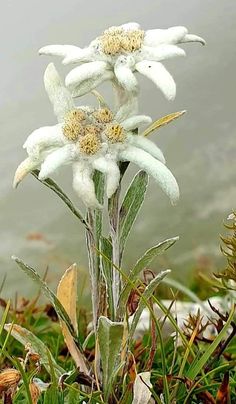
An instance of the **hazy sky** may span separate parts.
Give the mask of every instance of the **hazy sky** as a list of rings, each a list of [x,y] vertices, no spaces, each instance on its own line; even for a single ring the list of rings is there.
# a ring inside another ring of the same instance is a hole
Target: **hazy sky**
[[[169,165],[178,178],[181,190],[181,206],[173,210],[157,188],[151,185],[143,213],[136,226],[137,238],[130,245],[138,250],[149,246],[163,237],[181,235],[181,256],[176,256],[177,249],[172,257],[179,265],[191,256],[206,253],[202,239],[208,240],[208,252],[214,254],[217,249],[217,239],[222,220],[235,203],[236,196],[235,179],[235,120],[236,4],[236,0],[160,0],[81,1],[77,0],[58,1],[6,0],[1,4],[0,40],[1,44],[0,118],[1,132],[0,168],[1,174],[0,226],[1,234],[0,254],[1,272],[9,272],[9,282],[14,290],[24,288],[23,275],[19,273],[10,259],[11,254],[18,254],[42,270],[48,262],[57,271],[71,262],[79,259],[85,267],[86,261],[80,249],[83,233],[81,228],[51,193],[30,177],[14,192],[11,187],[15,168],[25,155],[21,146],[30,132],[40,126],[56,123],[44,90],[42,79],[45,67],[53,59],[37,55],[38,48],[48,44],[57,43],[84,46],[109,26],[132,21],[138,21],[144,29],[165,28],[176,25],[186,25],[190,31],[205,38],[208,46],[202,47],[197,44],[186,44],[187,58],[169,61],[166,65],[177,81],[177,96],[174,102],[167,102],[161,93],[147,79],[141,79],[140,111],[155,118],[178,110],[187,109],[188,113],[179,121],[160,132],[152,138],[163,148]],[[70,192],[70,175],[68,170],[57,176],[57,181]],[[39,231],[45,235],[46,241],[27,241],[27,234]],[[61,68],[59,59],[54,59],[63,74],[69,69]],[[134,252],[132,247],[129,251],[128,261],[133,260]],[[109,95],[108,85],[99,90]],[[86,97],[81,102],[92,101],[92,97]],[[186,230],[191,225],[191,235],[186,234]],[[76,197],[71,193],[75,202]]]

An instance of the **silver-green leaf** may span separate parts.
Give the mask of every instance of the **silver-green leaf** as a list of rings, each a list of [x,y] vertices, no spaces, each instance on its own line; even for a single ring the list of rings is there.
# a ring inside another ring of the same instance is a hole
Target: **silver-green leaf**
[[[98,323],[98,341],[100,350],[102,367],[103,375],[103,383],[105,402],[109,395],[112,374],[114,374],[114,369],[119,365],[118,356],[121,349],[122,340],[124,328],[123,323],[113,322],[104,316],[100,316]]]
[[[120,218],[119,227],[120,249],[121,257],[122,257],[126,241],[140,209],[143,203],[145,196],[148,183],[148,176],[145,171],[140,170],[135,176],[126,193],[120,209],[120,213],[119,214]]]
[[[12,256],[12,258],[23,271],[41,288],[44,293],[49,299],[58,315],[60,319],[64,321],[73,336],[75,333],[69,317],[64,308],[56,296],[50,289],[45,282],[39,275],[34,268],[33,268],[26,264],[20,259],[18,257]]]

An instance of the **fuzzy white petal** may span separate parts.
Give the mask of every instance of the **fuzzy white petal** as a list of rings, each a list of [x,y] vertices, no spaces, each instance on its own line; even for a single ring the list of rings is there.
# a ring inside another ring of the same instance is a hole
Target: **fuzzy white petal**
[[[144,45],[151,46],[157,46],[163,44],[176,44],[181,41],[181,40],[188,32],[188,31],[185,27],[181,26],[175,26],[177,27],[172,27],[168,29],[157,29],[147,30],[145,34],[144,41]]]
[[[175,98],[176,92],[176,85],[174,80],[172,76],[171,75],[162,64],[158,62],[148,61],[144,60],[144,61],[139,62],[136,64],[136,68],[140,73],[144,75],[155,83],[156,85],[163,93],[168,100],[172,100]]]
[[[47,67],[45,71],[44,78],[44,83],[46,91],[54,109],[54,112],[59,122],[63,122],[66,113],[75,108],[72,96],[68,90],[64,85],[53,63],[50,63]]]
[[[154,178],[161,188],[168,196],[170,199],[172,204],[175,205],[179,198],[179,188],[175,178],[169,169],[162,163],[156,159],[146,152],[140,149],[133,146],[129,146],[126,150],[120,152],[119,155],[120,160],[124,161],[128,161],[132,162],[137,165],[145,171]]]
[[[120,172],[119,168],[116,163],[116,162],[108,158],[104,157],[99,157],[93,161],[93,167],[99,171],[106,175],[106,189],[107,197],[110,198],[118,188],[120,177]]]
[[[34,160],[28,157],[19,165],[15,173],[14,179],[13,182],[13,186],[15,189],[18,185],[29,172],[35,169],[40,165],[40,161],[38,160]]]
[[[88,167],[86,163],[80,162],[78,162],[73,165],[73,187],[77,194],[83,201],[86,206],[90,208],[92,208],[101,209],[102,207],[98,201],[96,197],[94,184],[92,178],[93,172],[92,168]]]
[[[82,48],[78,48],[71,52],[63,59],[62,63],[65,65],[72,63],[85,62],[89,62],[94,60],[94,54],[95,56],[94,49],[95,48],[88,46],[90,47]]]
[[[109,65],[105,62],[101,61],[96,61],[94,62],[86,63],[73,69],[66,77],[65,82],[70,91],[72,91],[73,96],[81,96],[89,92],[100,84],[104,81],[113,78],[113,72],[107,69]]]
[[[141,149],[145,151],[164,164],[166,163],[165,158],[161,150],[157,147],[155,143],[148,139],[142,136],[129,134],[127,135],[128,139],[128,142],[132,145]]]
[[[41,153],[48,149],[61,146],[65,144],[65,138],[63,134],[61,124],[52,126],[42,127],[32,132],[28,137],[23,146],[27,151],[28,154],[34,158],[38,158]]]
[[[131,23],[126,23],[121,25],[120,27],[126,30],[139,30],[140,28],[140,24],[139,24],[135,22],[129,22]]]
[[[117,79],[124,89],[130,92],[137,93],[138,91],[138,83],[131,69],[135,64],[135,60],[131,57],[124,56],[120,56],[117,60],[114,67],[114,72]]]
[[[77,55],[81,54],[81,48],[71,45],[49,45],[42,47],[39,51],[39,55],[59,56],[65,58],[70,57],[70,55],[74,55],[77,54]]]
[[[50,153],[41,166],[41,169],[39,175],[39,179],[43,180],[44,179],[48,177],[56,171],[60,166],[68,164],[75,160],[75,146],[71,144],[69,144],[56,150],[51,153]]]
[[[164,45],[160,45],[156,47],[144,46],[143,45],[142,50],[139,57],[141,61],[141,59],[155,61],[161,61],[167,59],[168,59],[179,56],[186,56],[186,54],[184,50],[175,45],[172,45],[166,44]]]
[[[123,128],[127,131],[131,131],[137,129],[139,126],[144,125],[150,124],[152,122],[152,118],[148,116],[144,115],[136,115],[128,118],[121,122]]]
[[[203,45],[207,44],[206,43],[204,39],[196,35],[192,34],[186,34],[182,40],[181,39],[180,43],[195,42],[198,42],[202,44]]]

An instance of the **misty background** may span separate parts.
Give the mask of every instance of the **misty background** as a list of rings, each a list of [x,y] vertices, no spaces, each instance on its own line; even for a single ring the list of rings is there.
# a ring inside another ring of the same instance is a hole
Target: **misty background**
[[[161,93],[150,81],[139,76],[140,88],[140,111],[155,119],[172,112],[187,109],[187,114],[150,136],[163,150],[169,167],[177,178],[181,192],[181,199],[178,206],[173,208],[157,186],[150,180],[146,201],[127,245],[125,263],[127,268],[148,248],[165,238],[180,235],[180,241],[154,264],[154,270],[172,267],[172,275],[186,283],[192,278],[192,269],[201,266],[220,266],[219,233],[223,231],[222,222],[235,206],[236,192],[235,134],[236,130],[235,82],[236,62],[236,1],[206,0],[202,1],[190,0],[153,0],[85,1],[77,0],[57,1],[10,0],[1,3],[0,46],[1,51],[0,112],[1,141],[0,158],[1,181],[0,186],[0,282],[6,272],[7,278],[4,295],[12,296],[14,292],[30,293],[33,288],[31,283],[10,259],[13,253],[42,272],[49,266],[49,281],[54,282],[68,265],[75,262],[87,273],[83,227],[55,195],[29,175],[15,192],[12,188],[12,181],[16,167],[26,157],[22,146],[27,136],[38,127],[54,124],[56,121],[43,87],[43,74],[47,64],[53,60],[63,76],[70,68],[61,67],[60,58],[38,57],[38,49],[45,45],[58,43],[85,46],[107,27],[133,21],[139,22],[143,29],[166,28],[177,25],[185,25],[191,33],[202,36],[208,44],[205,48],[197,44],[187,44],[183,46],[188,56],[163,63],[173,75],[177,84],[177,96],[175,102],[168,102]],[[61,170],[53,179],[67,192],[75,204],[84,209],[71,189],[71,174],[70,167]],[[106,84],[98,89],[111,101],[110,85]],[[96,103],[92,96],[85,96],[78,103]],[[136,170],[133,166],[126,177],[126,185]]]

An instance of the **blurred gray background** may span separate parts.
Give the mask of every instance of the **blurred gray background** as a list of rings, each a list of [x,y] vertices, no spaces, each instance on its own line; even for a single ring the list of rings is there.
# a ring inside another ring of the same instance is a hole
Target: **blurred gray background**
[[[127,247],[125,263],[127,267],[147,248],[164,238],[179,235],[181,240],[154,266],[158,270],[167,266],[173,268],[173,276],[187,283],[192,277],[192,269],[200,265],[220,265],[219,257],[218,236],[222,230],[222,221],[235,206],[236,194],[235,134],[236,126],[235,89],[236,53],[236,0],[218,0],[143,0],[95,1],[67,0],[33,1],[29,0],[9,1],[1,3],[0,46],[1,50],[0,115],[1,131],[0,168],[1,172],[0,225],[1,232],[0,253],[0,264],[1,278],[7,272],[7,281],[3,295],[12,295],[17,291],[25,294],[32,292],[32,284],[10,259],[13,253],[43,272],[48,264],[50,269],[49,278],[53,283],[68,265],[75,260],[86,273],[86,258],[82,227],[50,190],[46,189],[30,175],[16,191],[12,191],[12,180],[16,167],[25,156],[22,145],[27,136],[37,127],[56,123],[51,108],[45,93],[42,79],[45,67],[53,59],[38,56],[37,51],[42,46],[55,43],[65,43],[85,46],[107,27],[131,21],[138,21],[144,29],[165,28],[176,25],[186,25],[190,32],[206,38],[206,48],[196,44],[186,44],[187,57],[169,61],[165,64],[177,81],[177,96],[175,102],[168,102],[149,80],[139,78],[141,86],[140,111],[156,118],[185,108],[189,112],[177,121],[155,133],[151,138],[163,149],[169,166],[178,179],[181,191],[181,200],[176,208],[171,207],[168,200],[151,180],[146,201]],[[54,178],[69,194],[75,203],[80,205],[71,189],[70,167],[63,170]],[[109,87],[106,83],[99,91],[110,98]],[[95,102],[91,96],[81,100],[81,103]],[[54,59],[63,74],[68,70],[60,68],[60,59]],[[135,170],[131,169],[126,181],[130,179]]]

